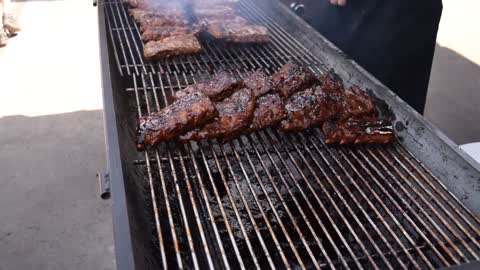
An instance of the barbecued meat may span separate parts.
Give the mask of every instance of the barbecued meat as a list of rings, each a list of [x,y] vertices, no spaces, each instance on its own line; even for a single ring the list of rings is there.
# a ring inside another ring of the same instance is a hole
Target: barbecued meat
[[[151,29],[155,27],[168,26],[180,27],[184,27],[188,26],[188,21],[185,17],[181,16],[180,17],[176,16],[157,16],[153,17],[145,18],[137,22],[141,25],[140,26],[139,28],[141,32],[145,32],[146,30]]]
[[[319,85],[294,94],[287,100],[285,107],[287,116],[286,119],[281,122],[281,129],[285,131],[294,131],[303,130],[322,123],[331,119],[335,118],[337,113],[342,112],[341,101],[336,98],[338,97],[333,97],[325,93]]]
[[[168,37],[158,41],[150,41],[144,45],[144,54],[145,58],[155,58],[165,56],[170,56],[184,54],[188,54],[197,53],[201,51],[201,45],[197,38],[193,35],[181,35]]]
[[[252,122],[250,126],[250,131],[253,131],[266,128],[277,124],[286,116],[285,104],[281,98],[278,94],[268,94],[261,97],[256,100],[256,106]]]
[[[245,87],[250,89],[252,90],[255,97],[258,97],[263,95],[271,91],[273,87],[273,81],[271,77],[266,74],[263,70],[257,70],[245,78],[244,81]]]
[[[225,22],[227,23],[208,24],[206,31],[216,39],[223,40],[228,42],[243,43],[264,43],[269,42],[270,38],[268,29],[266,27],[259,25]]]
[[[129,15],[133,17],[135,21],[139,23],[143,20],[145,19],[149,19],[157,17],[176,17],[180,18],[181,17],[185,17],[183,10],[180,7],[167,9],[162,7],[158,7],[158,9],[154,8],[149,8],[145,9],[141,8],[135,8],[129,9]]]
[[[243,87],[243,81],[234,77],[228,73],[224,71],[220,71],[211,79],[205,82],[197,83],[175,93],[174,98],[178,99],[187,94],[199,91],[203,92],[207,96],[213,101],[220,101],[231,95],[234,91]]]
[[[340,92],[344,93],[344,86],[342,81],[340,77],[336,74],[332,72],[328,72],[321,76],[320,81],[324,92],[330,94],[335,94]]]
[[[377,113],[372,99],[366,92],[361,90],[358,86],[354,85],[345,91],[345,109],[343,113],[340,118],[344,119],[348,118],[352,116],[371,115],[376,115]]]
[[[180,141],[186,142],[189,141],[194,140],[198,141],[207,138],[220,138],[227,140],[234,138],[239,135],[243,131],[248,128],[252,120],[255,108],[255,99],[250,89],[243,88],[234,93],[231,97],[227,98],[223,101],[216,104],[215,106],[218,110],[219,116],[212,121],[201,128],[195,129],[179,137]]]
[[[392,126],[390,122],[385,120],[380,120],[374,117],[364,117],[360,118],[352,118],[345,120],[341,120],[334,122],[325,122],[322,129],[326,139],[326,144],[349,144],[353,143],[357,144],[386,143],[392,142],[395,138]]]
[[[279,71],[275,73],[272,77],[274,84],[274,90],[276,91],[285,98],[289,97],[293,94],[299,91],[318,83],[317,77],[310,71],[306,68],[295,63],[289,62],[282,67]]]
[[[149,28],[142,33],[142,41],[146,42],[154,40],[155,41],[161,40],[167,37],[173,36],[192,35],[197,36],[200,31],[200,27],[190,26],[163,26],[159,27],[155,27]]]
[[[218,115],[217,111],[213,103],[206,96],[199,92],[197,92],[176,101],[170,105],[156,113],[148,116],[140,117],[137,129],[137,149],[140,151],[144,149],[146,145],[155,145],[163,141],[172,139],[185,132],[205,123]]]

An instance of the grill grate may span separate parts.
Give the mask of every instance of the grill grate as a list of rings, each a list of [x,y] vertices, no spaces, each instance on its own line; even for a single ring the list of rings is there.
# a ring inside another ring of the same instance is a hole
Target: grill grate
[[[326,146],[321,132],[317,129],[289,135],[269,128],[224,144],[211,140],[184,145],[168,142],[144,153],[144,159],[133,162],[146,170],[146,183],[153,211],[155,234],[151,241],[158,251],[155,264],[160,268],[275,268],[429,269],[452,266],[480,259],[480,219],[461,204],[425,166],[419,161],[399,142],[386,146],[368,146],[336,147]],[[171,58],[156,62],[145,62],[141,56],[141,44],[136,26],[126,14],[126,8],[118,1],[106,2],[106,10],[113,50],[120,75],[130,75],[133,85],[126,91],[135,101],[138,116],[154,112],[167,105],[173,92],[208,76],[222,68],[242,77],[250,70],[263,68],[272,73],[291,58],[298,59],[319,75],[326,71],[312,54],[251,2],[243,1],[238,6],[249,18],[268,26],[272,34],[273,42],[265,46],[240,46],[226,47],[221,44],[204,42],[204,51],[201,55]]]

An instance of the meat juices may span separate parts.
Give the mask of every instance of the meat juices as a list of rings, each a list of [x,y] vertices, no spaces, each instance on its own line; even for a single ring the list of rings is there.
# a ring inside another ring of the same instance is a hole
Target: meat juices
[[[218,113],[213,103],[202,93],[198,92],[186,96],[178,100],[154,114],[142,117],[138,120],[137,131],[137,148],[139,151],[144,150],[146,145],[155,145],[163,141],[170,140],[187,131],[195,127],[203,124],[216,117]]]
[[[255,108],[255,99],[250,89],[243,88],[234,93],[231,97],[227,98],[223,101],[215,104],[219,114],[213,121],[204,125],[203,127],[195,129],[179,137],[179,140],[183,142],[187,142],[191,140],[197,141],[208,138],[221,138],[225,140],[229,140],[234,138],[240,134],[246,129],[248,128],[252,120]]]
[[[291,62],[289,62],[282,67],[279,71],[272,75],[272,79],[274,83],[274,90],[280,94],[283,98],[287,98],[297,92],[305,89],[319,82],[316,76],[310,71],[304,67]]]
[[[335,122],[327,122],[323,124],[322,130],[325,136],[327,144],[353,144],[377,143],[383,144],[392,142],[395,138],[392,126],[390,122],[378,119],[374,117],[360,118],[354,118],[356,117],[345,120],[339,120]]]
[[[185,95],[199,91],[202,92],[213,101],[216,102],[221,101],[227,97],[231,96],[234,91],[239,89],[243,87],[243,81],[234,77],[227,72],[223,71],[219,71],[214,77],[207,81],[188,86],[188,87],[182,90],[178,91],[174,94],[174,98],[178,99]]]

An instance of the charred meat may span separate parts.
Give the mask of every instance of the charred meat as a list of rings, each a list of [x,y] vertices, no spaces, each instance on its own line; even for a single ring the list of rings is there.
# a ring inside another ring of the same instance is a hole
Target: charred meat
[[[244,81],[245,87],[248,88],[253,91],[253,93],[255,97],[259,97],[270,92],[272,89],[274,84],[272,78],[266,74],[263,70],[257,70],[245,78]]]
[[[275,73],[272,77],[274,84],[274,88],[279,94],[285,98],[287,98],[297,92],[305,89],[319,82],[318,81],[317,77],[310,71],[306,68],[295,63],[289,62],[282,67],[279,71]]]
[[[175,36],[167,37],[161,40],[157,41],[150,41],[144,45],[144,56],[148,59],[166,56],[170,56],[184,54],[189,54],[196,53],[200,52],[202,48],[200,43],[197,38],[193,35],[181,35],[179,36]]]
[[[215,105],[219,114],[212,122],[208,123],[202,127],[191,131],[179,137],[180,141],[185,142],[193,140],[197,141],[208,138],[221,138],[225,140],[233,139],[247,129],[251,123],[255,108],[255,99],[250,89],[243,88],[234,93],[231,97],[225,99],[224,101],[220,102]]]
[[[261,97],[256,100],[256,106],[252,122],[250,126],[250,131],[260,130],[268,127],[277,125],[286,115],[285,105],[281,97],[277,94],[268,94]]]
[[[344,119],[348,118],[352,116],[373,115],[377,115],[376,109],[374,103],[372,99],[366,92],[361,90],[358,86],[354,85],[345,91],[345,109],[343,113],[341,118]]]
[[[199,92],[197,92],[176,101],[158,112],[154,114],[142,117],[138,120],[137,133],[137,148],[139,151],[144,150],[146,145],[155,145],[163,141],[172,139],[185,132],[203,124],[216,117],[218,113],[213,103],[206,96]]]
[[[269,42],[270,38],[268,29],[266,27],[259,25],[248,24],[234,23],[230,23],[226,23],[212,24],[208,25],[206,31],[216,39],[223,40],[228,42],[243,43],[264,43]]]
[[[234,77],[227,72],[223,71],[220,71],[211,79],[205,82],[198,83],[190,86],[182,90],[176,92],[174,98],[178,99],[187,94],[199,91],[203,92],[203,93],[213,101],[221,101],[227,97],[231,96],[234,91],[239,89],[243,87],[243,81]]]
[[[372,143],[381,144],[388,143],[394,141],[395,138],[392,126],[390,122],[385,120],[380,120],[374,117],[366,117],[358,118],[354,117],[346,120],[341,120],[334,122],[327,122],[323,124],[322,130],[326,139],[326,144],[374,144]]]
[[[322,110],[322,105],[319,101],[320,98],[319,93],[320,95],[319,89],[315,88],[309,88],[309,89],[293,94],[286,102],[285,108],[286,112],[286,119],[282,121],[280,126],[282,130],[287,131],[297,131],[306,129],[312,126],[320,123],[324,121],[324,117],[320,113]]]

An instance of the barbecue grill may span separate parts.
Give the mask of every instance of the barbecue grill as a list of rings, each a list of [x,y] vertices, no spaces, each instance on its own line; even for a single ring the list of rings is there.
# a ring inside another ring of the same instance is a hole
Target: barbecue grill
[[[127,14],[127,7],[119,0],[100,0],[98,4],[108,167],[107,173],[101,177],[103,185],[111,183],[116,256],[118,269],[201,268],[240,269],[266,268],[283,269],[426,269],[450,267],[480,269],[480,177],[479,166],[446,137],[379,82],[350,60],[285,6],[274,1],[241,0],[236,7],[250,20],[268,27],[273,41],[265,45],[231,45],[202,39],[202,54],[147,61],[142,56],[142,44],[137,26]],[[227,143],[210,140],[183,145],[169,141],[143,153],[135,150],[135,127],[138,116],[155,112],[168,104],[173,93],[222,69],[240,77],[260,67],[271,73],[293,58],[320,75],[332,68],[348,84],[359,84],[378,100],[384,114],[393,113],[397,142],[383,146],[326,146],[321,132],[317,129],[296,133],[284,133],[272,129],[256,132]]]

